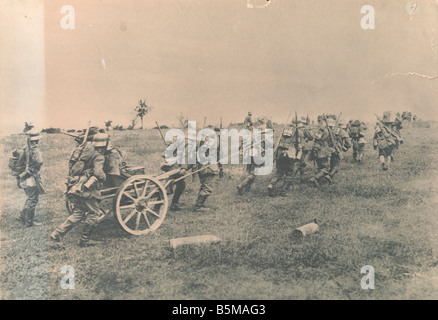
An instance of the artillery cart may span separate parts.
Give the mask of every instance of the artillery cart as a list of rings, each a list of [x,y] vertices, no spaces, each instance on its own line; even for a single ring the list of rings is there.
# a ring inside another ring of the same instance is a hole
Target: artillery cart
[[[168,208],[168,197],[169,187],[173,182],[178,181],[192,174],[174,179],[173,177],[178,177],[179,168],[159,175],[145,175],[143,167],[128,167],[123,169],[120,175],[108,175],[107,181],[101,190],[102,200],[100,204],[100,209],[102,214],[99,218],[100,221],[107,217],[112,213],[114,217],[125,231],[134,235],[143,235],[155,230],[160,227],[165,218]],[[67,213],[72,214],[73,208],[67,196],[66,201]]]

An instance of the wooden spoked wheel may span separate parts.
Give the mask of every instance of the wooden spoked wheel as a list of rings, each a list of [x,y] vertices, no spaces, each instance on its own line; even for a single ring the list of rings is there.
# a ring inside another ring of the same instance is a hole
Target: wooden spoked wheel
[[[114,199],[114,213],[119,223],[126,232],[135,235],[143,235],[155,230],[161,225],[167,213],[168,205],[168,199],[166,191],[161,183],[157,180],[150,176],[142,175],[137,175],[129,178],[122,183],[117,192]]]

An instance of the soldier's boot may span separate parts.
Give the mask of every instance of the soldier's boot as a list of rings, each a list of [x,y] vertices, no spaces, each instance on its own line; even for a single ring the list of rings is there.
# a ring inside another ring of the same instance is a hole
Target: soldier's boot
[[[26,217],[26,209],[22,209],[24,210],[21,210],[19,216],[15,219],[23,224],[25,224],[26,220],[25,221]]]
[[[237,187],[238,194],[241,196],[243,195],[243,187],[239,185]]]
[[[35,211],[35,209],[29,209],[26,216],[26,227],[41,226],[42,224],[38,222],[34,221]]]
[[[321,186],[319,184],[319,180],[326,175],[326,172],[322,170],[320,170],[314,177],[310,179],[310,183],[311,182],[317,187]]]
[[[195,206],[195,210],[193,211],[197,212],[208,211],[209,209],[204,206],[204,204],[208,196],[204,195],[198,195]]]
[[[389,170],[391,163],[391,159],[392,161],[391,157],[387,157],[386,168],[386,170]]]
[[[332,180],[334,176],[338,171],[336,168],[334,168],[330,170],[329,174],[324,177],[329,181],[330,184],[334,183],[333,182],[333,180]]]
[[[172,211],[180,211],[182,209],[179,205],[179,201],[181,196],[181,193],[175,192],[174,196],[173,197],[171,202],[170,209]]]
[[[353,152],[353,158],[354,162],[357,162],[358,161],[358,157],[357,152]]]
[[[63,249],[64,247],[64,245],[62,241],[62,236],[55,230],[50,234],[50,238],[51,242],[57,246],[59,248]]]
[[[88,224],[86,220],[83,227],[83,231],[78,244],[82,247],[90,246],[94,246],[103,243],[100,241],[95,241],[91,240],[91,235],[95,225],[89,223]]]
[[[274,188],[272,184],[269,184],[267,188],[268,192],[268,195],[272,197],[274,196]]]

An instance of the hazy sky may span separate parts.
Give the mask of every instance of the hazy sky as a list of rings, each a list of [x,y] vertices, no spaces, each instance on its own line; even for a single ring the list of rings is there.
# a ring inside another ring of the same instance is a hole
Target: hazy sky
[[[413,72],[430,77],[438,76],[438,0],[416,1],[418,9],[411,17],[404,8],[408,1],[304,0],[274,0],[265,8],[248,8],[248,3],[265,4],[262,0],[138,0],[75,1],[1,0],[1,32],[1,102],[2,131],[21,130],[25,121],[34,121],[41,127],[82,128],[90,119],[94,125],[103,125],[103,120],[113,120],[113,124],[127,125],[134,116],[133,110],[139,99],[144,99],[155,108],[145,119],[145,126],[154,126],[154,121],[171,126],[177,124],[177,117],[181,112],[190,119],[202,122],[205,115],[209,124],[218,124],[222,116],[224,124],[242,121],[249,109],[255,117],[266,115],[274,121],[284,121],[291,110],[313,117],[322,112],[342,113],[345,119],[357,117],[372,121],[375,112],[411,110],[423,119],[438,119],[438,78],[427,78],[416,75],[399,75]],[[62,5],[72,5],[75,10],[75,30],[63,30],[60,25]],[[364,15],[360,12],[362,5],[373,5],[375,10],[375,30],[362,30],[360,22]]]

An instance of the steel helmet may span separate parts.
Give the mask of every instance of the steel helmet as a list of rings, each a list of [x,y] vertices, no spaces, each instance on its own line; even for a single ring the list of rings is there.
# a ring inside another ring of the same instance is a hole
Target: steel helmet
[[[42,137],[40,131],[34,128],[33,128],[26,132],[26,133],[28,137],[29,141],[37,141],[41,139]]]
[[[93,145],[97,147],[105,147],[107,143],[108,139],[108,135],[104,133],[98,133],[94,135],[93,140]]]
[[[327,125],[330,127],[334,127],[335,125],[335,120],[332,118],[328,118],[326,119],[327,121]]]

